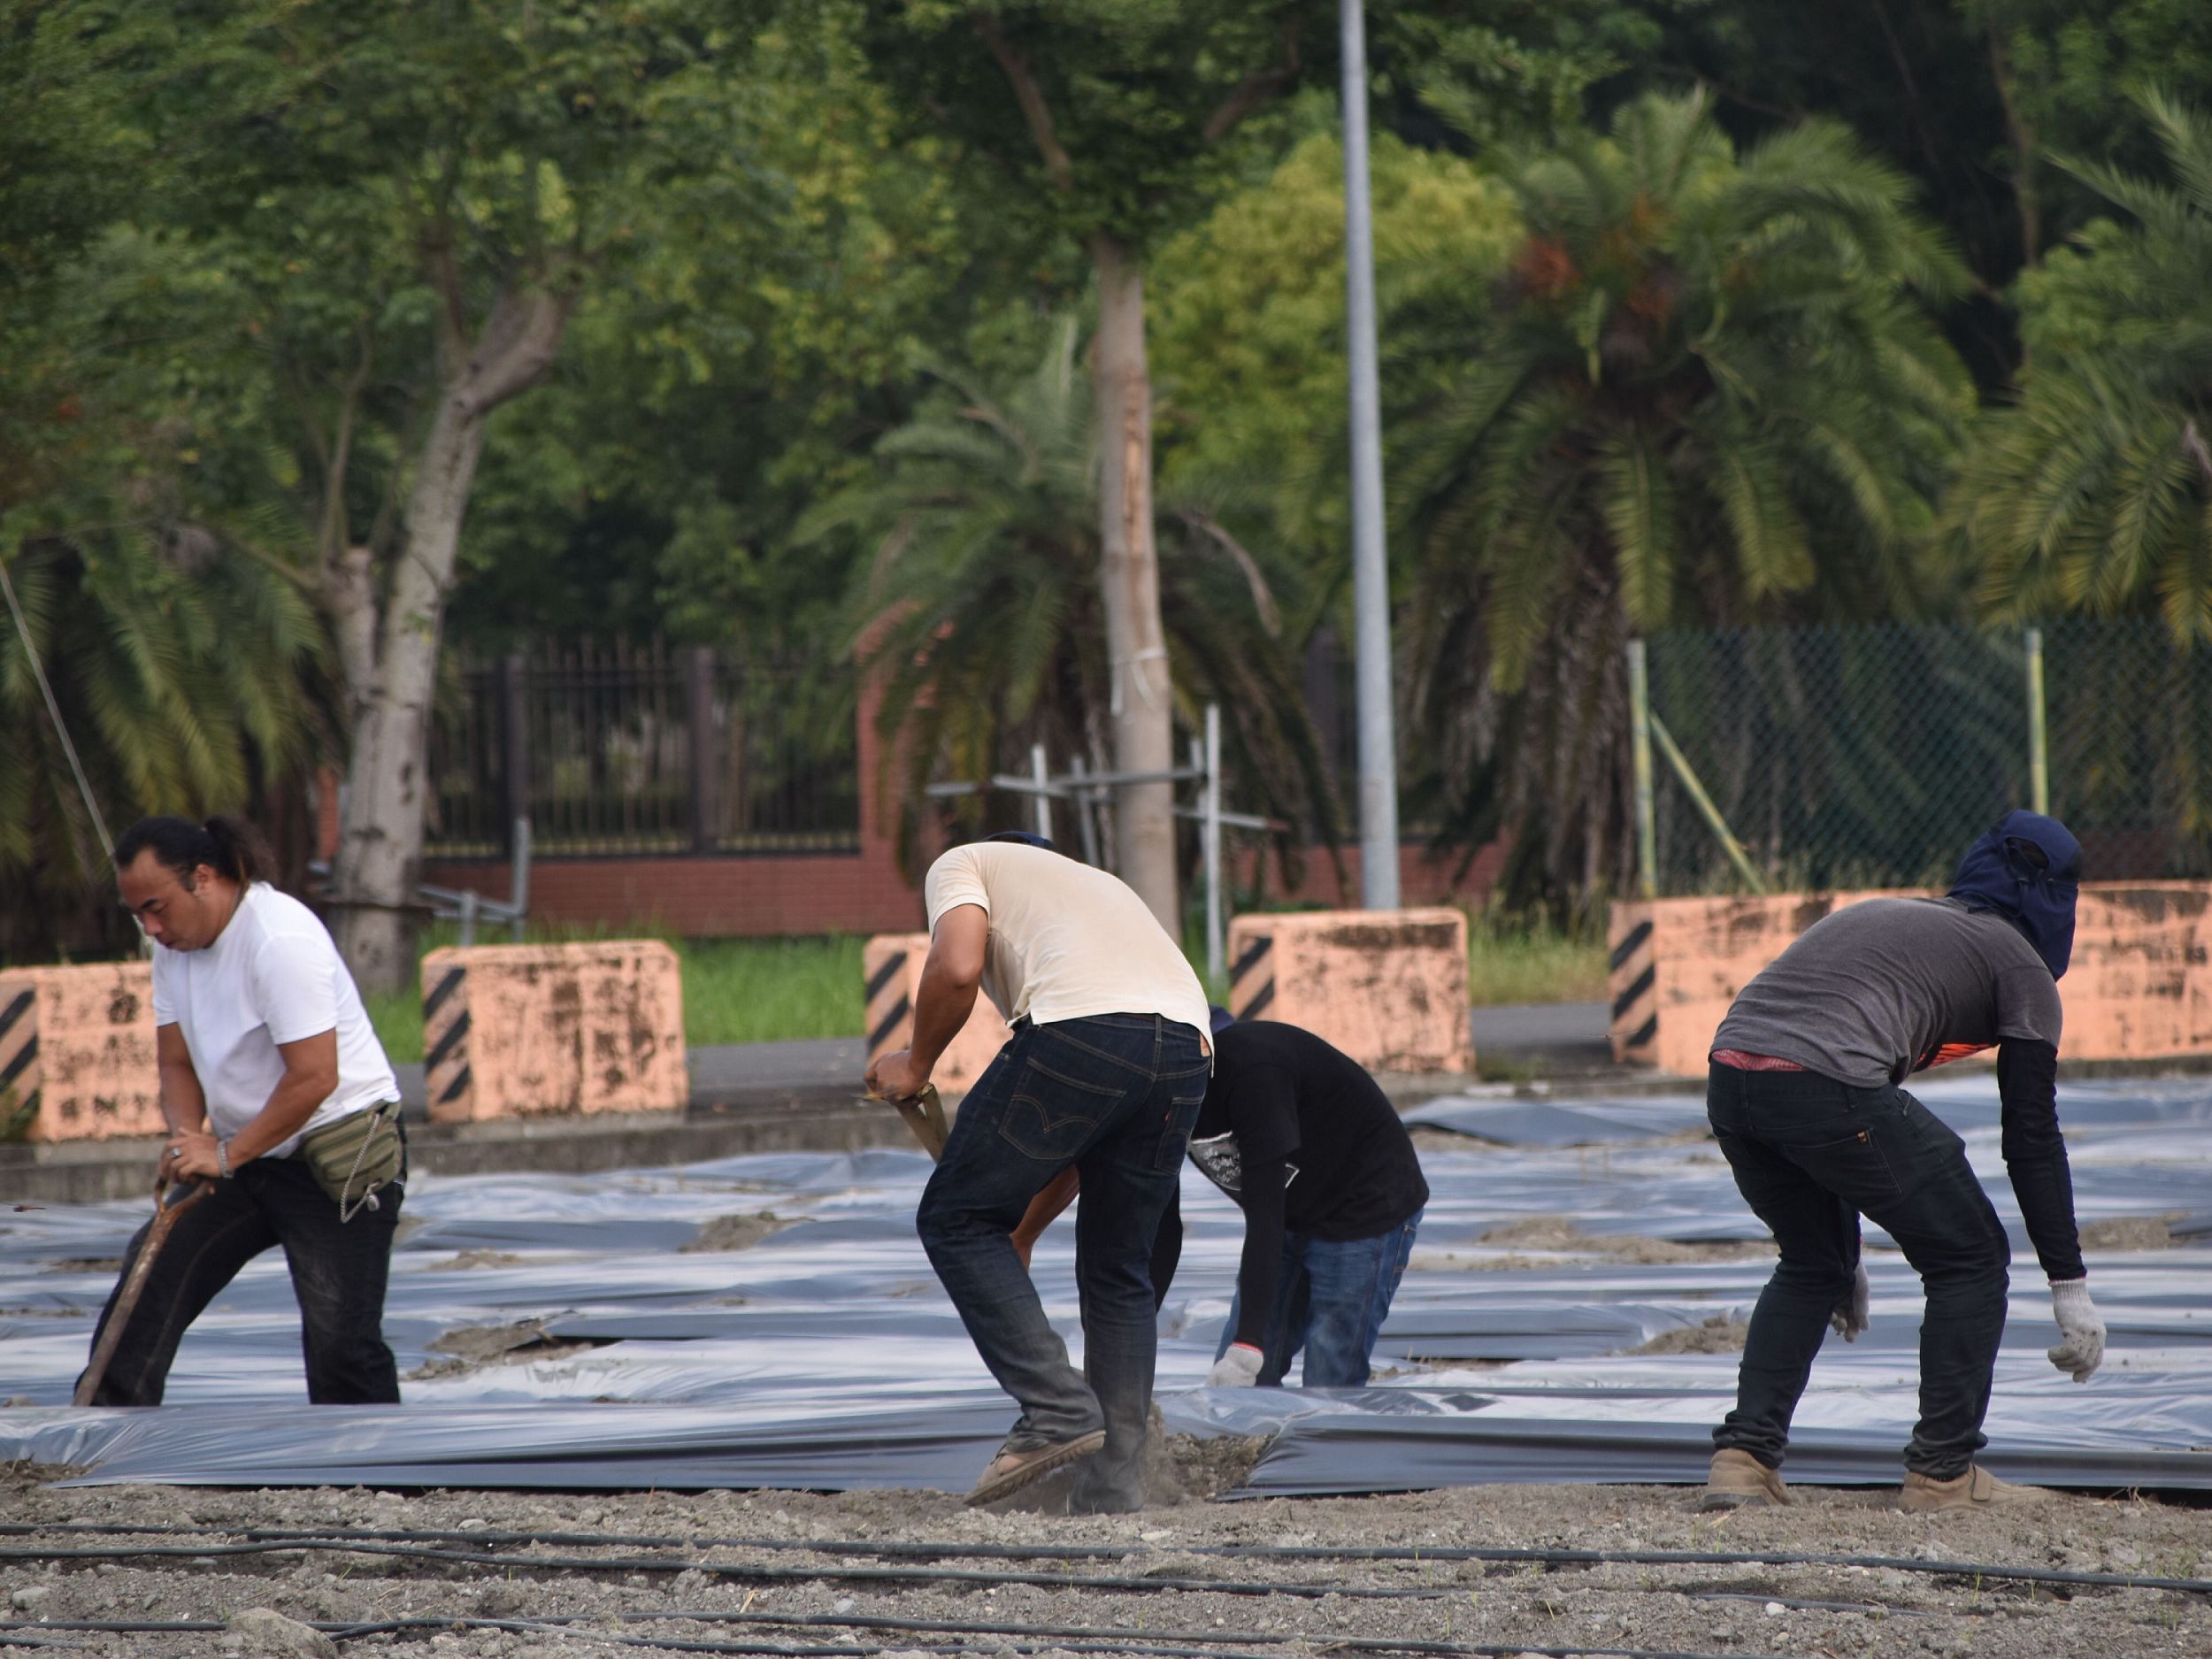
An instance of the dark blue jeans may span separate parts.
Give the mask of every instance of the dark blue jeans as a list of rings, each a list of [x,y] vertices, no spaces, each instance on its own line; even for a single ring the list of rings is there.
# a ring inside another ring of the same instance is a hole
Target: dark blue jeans
[[[1286,1232],[1275,1305],[1268,1323],[1259,1386],[1279,1386],[1296,1354],[1303,1350],[1302,1386],[1309,1387],[1361,1387],[1369,1384],[1373,1348],[1409,1261],[1422,1212],[1386,1233],[1358,1240],[1330,1241],[1295,1231]],[[1225,1352],[1240,1322],[1240,1293],[1235,1296],[1216,1357]]]
[[[1157,1339],[1149,1260],[1160,1217],[1177,1186],[1187,1141],[1208,1084],[1210,1065],[1195,1029],[1152,1015],[1110,1015],[1064,1021],[1018,1030],[960,1104],[948,1147],[920,1201],[917,1228],[932,1263],[990,1372],[1022,1409],[1006,1445],[1018,1451],[1064,1441],[1103,1427],[1108,1441],[1084,1472],[1077,1496],[1087,1508],[1133,1509],[1141,1502],[1141,1463],[1148,1425]],[[1077,1266],[1087,1363],[1076,1372],[1010,1237],[1034,1194],[1070,1164],[1080,1171],[1081,1192],[1076,1222]]]
[[[365,1206],[342,1223],[338,1204],[318,1184],[305,1162],[295,1156],[251,1160],[178,1218],[156,1262],[93,1402],[96,1405],[150,1406],[161,1404],[168,1372],[185,1330],[252,1258],[276,1245],[284,1248],[302,1317],[308,1398],[314,1403],[399,1403],[395,1359],[380,1332],[389,1259],[403,1196],[404,1177],[379,1189],[374,1210]],[[146,1236],[143,1227],[126,1252],[118,1293]],[[93,1335],[95,1348],[114,1306],[113,1292]]]
[[[1923,1279],[1926,1298],[1920,1347],[1920,1417],[1905,1455],[1906,1468],[1940,1479],[1962,1474],[1986,1440],[1981,1431],[2006,1315],[2010,1249],[2007,1234],[1967,1161],[1961,1139],[1901,1088],[1851,1087],[1810,1072],[1748,1072],[1715,1064],[1709,1078],[1709,1118],[1744,1197],[1777,1238],[1781,1260],[1755,1307],[1741,1365],[1738,1405],[1714,1434],[1715,1446],[1747,1451],[1770,1468],[1781,1465],[1792,1417],[1835,1306],[1851,1287],[1859,1256],[1859,1215],[1873,1219],[1891,1236]]]

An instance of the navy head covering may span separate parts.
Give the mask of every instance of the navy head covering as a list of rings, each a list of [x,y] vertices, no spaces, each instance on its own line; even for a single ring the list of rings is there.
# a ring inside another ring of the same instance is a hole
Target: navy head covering
[[[1028,832],[1018,831],[1004,831],[989,834],[982,839],[988,842],[1008,842],[1029,846],[1056,853],[1060,850],[1051,839]]]
[[[2077,839],[2057,819],[2024,810],[2013,810],[1970,848],[1958,867],[1948,895],[1975,910],[1993,910],[2008,918],[2038,952],[2056,979],[2066,972],[2073,939],[2082,850]]]

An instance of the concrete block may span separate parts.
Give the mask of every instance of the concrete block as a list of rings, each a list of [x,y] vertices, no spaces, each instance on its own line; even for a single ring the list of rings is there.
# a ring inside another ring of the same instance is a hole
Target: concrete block
[[[863,950],[869,1060],[910,1045],[912,1037],[914,1004],[931,941],[927,933],[879,935],[870,939]],[[950,1099],[971,1088],[1012,1034],[1003,1017],[987,995],[979,993],[967,1022],[938,1061],[932,1078],[942,1096]]]
[[[1346,911],[1248,915],[1233,918],[1227,944],[1232,965],[1231,1011],[1239,1019],[1269,1018],[1300,1025],[1321,1036],[1371,1070],[1421,1072],[1470,1071],[1475,1061],[1469,1031],[1467,918],[1456,909],[1435,908],[1385,912]]]
[[[1814,922],[1840,908],[1870,898],[1933,896],[1922,889],[1630,902],[1614,905],[1609,922],[1613,1057],[1687,1077],[1704,1073],[1714,1033],[1741,988]],[[2154,1060],[2212,1054],[2212,884],[2177,881],[2085,884],[2080,893],[2074,955],[2059,988],[2066,1016],[2061,1058],[2079,1061]]]
[[[426,1092],[433,1122],[453,1123],[540,1115],[682,1110],[689,1097],[679,963],[672,948],[656,940],[442,949],[426,955],[421,969],[425,1016]]]
[[[0,1123],[27,1118],[27,1138],[35,1143],[159,1134],[166,1128],[159,1106],[150,964],[135,961],[0,971]]]

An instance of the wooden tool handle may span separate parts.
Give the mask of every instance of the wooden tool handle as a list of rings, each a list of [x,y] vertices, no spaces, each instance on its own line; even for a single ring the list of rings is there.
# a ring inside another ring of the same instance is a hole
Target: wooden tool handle
[[[73,1405],[91,1405],[127,1323],[143,1291],[156,1257],[180,1214],[213,1191],[211,1184],[197,1181],[189,1190],[165,1185],[156,1192],[156,1215],[126,1277],[87,1367],[73,1396]]]

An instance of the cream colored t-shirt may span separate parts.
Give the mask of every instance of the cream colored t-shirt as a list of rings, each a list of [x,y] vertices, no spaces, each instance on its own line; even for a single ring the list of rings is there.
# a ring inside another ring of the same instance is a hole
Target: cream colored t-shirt
[[[1186,958],[1133,890],[1116,877],[1058,854],[1018,842],[977,842],[952,849],[934,862],[925,878],[924,896],[932,933],[946,911],[966,903],[982,907],[989,917],[989,935],[981,987],[1011,1023],[1025,1016],[1039,1025],[1103,1014],[1157,1014],[1192,1026],[1210,1048],[1209,1009],[1203,989]]]

